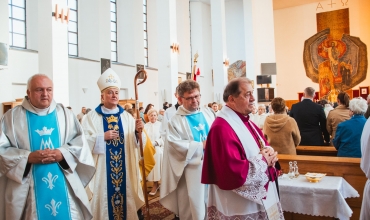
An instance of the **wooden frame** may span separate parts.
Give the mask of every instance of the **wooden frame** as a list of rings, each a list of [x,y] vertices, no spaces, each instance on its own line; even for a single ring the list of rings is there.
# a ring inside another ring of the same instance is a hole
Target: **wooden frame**
[[[360,95],[360,97],[364,98],[366,101],[368,94],[369,96],[369,87],[367,86],[365,87],[359,87]]]
[[[362,95],[366,94],[365,95],[369,94],[369,87],[359,87],[360,91],[360,94]]]

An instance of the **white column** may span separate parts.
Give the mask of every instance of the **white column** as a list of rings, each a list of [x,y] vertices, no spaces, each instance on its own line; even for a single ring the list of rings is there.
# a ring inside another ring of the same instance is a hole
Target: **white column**
[[[224,89],[228,82],[227,77],[227,68],[223,63],[227,57],[226,43],[225,12],[225,0],[211,0],[211,12],[212,34],[212,56],[213,66],[214,82],[214,86],[213,90],[214,92],[215,100],[218,101],[217,98],[222,96]],[[221,97],[221,102],[223,102]]]
[[[273,14],[273,4],[272,0],[261,0],[257,1],[251,0],[243,0],[244,16],[245,43],[246,63],[246,73],[248,78],[255,81],[255,96],[256,94],[256,76],[261,74],[261,63],[276,63],[275,52],[274,21]],[[272,87],[276,88],[276,81],[275,77],[272,77]],[[275,89],[275,96],[277,91]]]
[[[122,0],[117,2],[117,25],[118,37],[117,41],[118,47],[118,62],[120,62],[131,65],[136,66],[136,64],[140,64],[144,65],[144,54],[143,52],[144,48],[143,25],[143,1]]]
[[[176,1],[172,0],[157,0],[157,5],[158,27],[157,31],[158,37],[158,83],[159,103],[163,103],[165,101],[175,104],[177,101],[174,96],[175,90],[177,85],[178,73],[178,57],[177,53],[172,53],[170,47],[173,43],[177,42],[176,11]],[[180,49],[181,51],[181,44]]]
[[[1,103],[4,102],[10,101],[14,101],[12,97],[11,90],[12,92],[12,84],[11,79],[9,76],[9,71],[6,69],[2,69],[4,70],[0,70],[0,80],[1,84],[0,89],[0,115],[2,115],[3,111],[3,107]],[[1,43],[5,43],[9,45],[9,28],[8,20],[9,22],[8,5],[8,1],[2,0],[0,0],[0,27],[4,27],[0,29],[0,41]],[[9,65],[9,59],[8,61],[8,67]]]
[[[39,36],[38,42],[39,68],[39,72],[47,75],[54,81],[54,99],[59,103],[69,106],[69,88],[68,65],[68,51],[67,24],[64,20],[63,24],[60,19],[56,20],[52,17],[52,13],[55,9],[55,5],[58,4],[60,12],[63,7],[65,16],[67,7],[66,1],[60,0],[39,0],[38,13],[38,26]]]
[[[191,22],[191,39],[192,63],[195,54],[198,53],[199,56],[197,64],[197,68],[199,68],[201,72],[201,77],[198,77],[198,82],[200,86],[202,96],[201,101],[201,105],[203,105],[213,101],[217,101],[214,97],[213,93],[212,76],[212,51],[211,28],[211,22],[210,5],[206,4],[202,2],[190,2]]]

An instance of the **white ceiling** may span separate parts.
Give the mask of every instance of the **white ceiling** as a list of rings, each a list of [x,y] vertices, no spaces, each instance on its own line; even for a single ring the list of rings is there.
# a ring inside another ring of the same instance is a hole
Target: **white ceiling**
[[[273,9],[276,10],[291,7],[302,5],[318,2],[323,1],[321,0],[273,0]]]
[[[276,10],[291,7],[308,4],[323,1],[321,0],[273,0],[273,9]],[[191,2],[204,2],[202,3],[210,4],[210,1],[212,0],[188,0]],[[227,1],[243,1],[241,0],[224,0]]]

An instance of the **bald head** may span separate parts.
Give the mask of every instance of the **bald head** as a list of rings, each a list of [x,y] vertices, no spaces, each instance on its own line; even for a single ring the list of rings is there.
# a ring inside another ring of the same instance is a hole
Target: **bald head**
[[[40,109],[44,109],[49,107],[53,99],[53,83],[49,77],[43,74],[36,74],[29,78],[27,85],[27,94],[30,101],[33,106]]]

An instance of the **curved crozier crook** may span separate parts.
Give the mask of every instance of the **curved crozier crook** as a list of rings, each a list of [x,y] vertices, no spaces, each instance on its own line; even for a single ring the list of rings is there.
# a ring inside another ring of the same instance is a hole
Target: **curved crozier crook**
[[[143,73],[144,75],[144,77],[142,81],[136,84],[138,85],[142,84],[146,81],[147,77],[147,72],[143,69],[140,70],[140,72],[139,70],[135,76],[135,82],[137,82],[137,80],[140,74]]]

